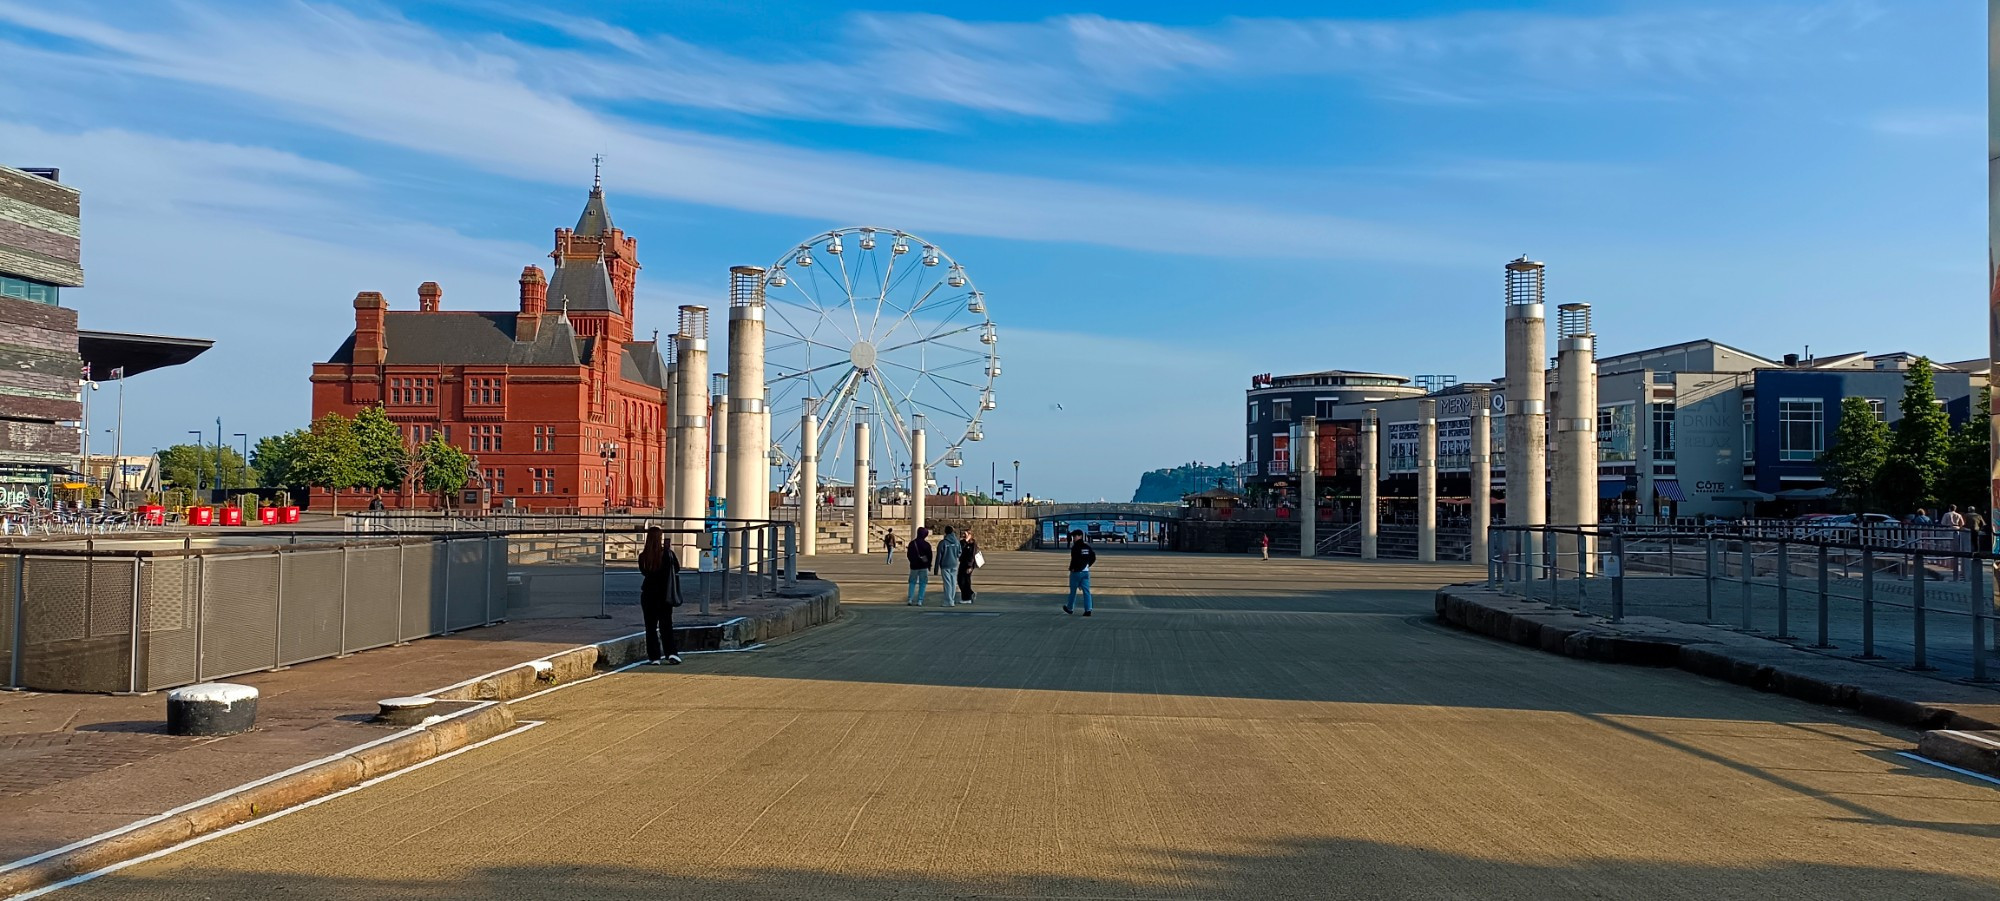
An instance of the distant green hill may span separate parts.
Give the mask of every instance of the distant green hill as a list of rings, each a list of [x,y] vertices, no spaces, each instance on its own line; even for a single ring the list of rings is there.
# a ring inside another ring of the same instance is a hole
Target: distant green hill
[[[1133,503],[1150,503],[1179,502],[1184,495],[1216,487],[1219,479],[1234,483],[1235,467],[1231,464],[1207,465],[1198,461],[1170,468],[1153,470],[1143,474],[1132,499]]]

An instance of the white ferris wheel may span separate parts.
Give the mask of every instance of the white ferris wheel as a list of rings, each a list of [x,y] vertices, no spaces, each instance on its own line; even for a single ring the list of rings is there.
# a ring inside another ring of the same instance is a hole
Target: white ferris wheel
[[[864,226],[832,229],[796,246],[765,271],[767,387],[774,431],[771,450],[785,465],[786,490],[797,490],[797,459],[803,414],[810,408],[818,425],[817,469],[821,482],[846,485],[852,481],[856,422],[869,422],[871,483],[909,488],[912,429],[925,430],[927,470],[963,465],[962,444],[983,439],[982,418],[996,407],[993,385],[1001,370],[996,331],[984,298],[963,266],[932,242],[901,230]]]

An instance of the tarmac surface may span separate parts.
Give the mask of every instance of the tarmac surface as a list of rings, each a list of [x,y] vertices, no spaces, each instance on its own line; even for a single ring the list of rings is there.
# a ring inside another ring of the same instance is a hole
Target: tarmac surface
[[[1094,618],[1061,614],[1062,555],[990,552],[973,607],[903,606],[902,568],[877,556],[817,559],[807,566],[840,583],[845,619],[752,653],[692,657],[684,667],[635,669],[515,704],[519,717],[545,724],[348,795],[59,892],[73,898],[1123,898],[2000,898],[2000,787],[1901,758],[1916,736],[1839,711],[1670,671],[1592,664],[1480,638],[1432,622],[1433,590],[1480,575],[1469,567],[1160,554],[1112,547],[1101,551]]]

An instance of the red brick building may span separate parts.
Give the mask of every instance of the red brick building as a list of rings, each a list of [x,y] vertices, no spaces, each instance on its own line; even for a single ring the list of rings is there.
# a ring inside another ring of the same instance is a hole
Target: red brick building
[[[655,508],[663,505],[668,414],[666,367],[656,341],[634,341],[632,321],[637,272],[636,241],[611,224],[601,186],[593,188],[575,229],[556,229],[553,277],[530,265],[521,272],[517,309],[498,312],[447,311],[442,290],[434,281],[420,285],[414,311],[393,311],[380,293],[363,291],[354,298],[355,330],[329,360],[312,367],[312,414],[316,418],[330,411],[348,415],[380,404],[413,446],[436,432],[474,457],[475,483],[483,483],[496,507],[510,498],[518,508],[533,510],[616,507]],[[381,496],[387,506],[431,506],[432,496],[407,490]],[[324,491],[314,491],[316,507],[330,501]]]

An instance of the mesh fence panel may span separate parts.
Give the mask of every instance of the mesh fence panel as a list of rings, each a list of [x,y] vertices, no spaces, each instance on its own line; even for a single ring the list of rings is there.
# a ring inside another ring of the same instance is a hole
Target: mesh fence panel
[[[15,556],[0,558],[0,685],[15,686],[13,664],[16,657],[14,645],[15,635],[17,592],[17,576],[20,571],[21,557]]]
[[[485,590],[488,583],[484,539],[461,539],[438,543],[449,566],[447,601],[447,627],[454,630],[485,624]]]
[[[284,665],[340,654],[342,633],[341,602],[343,590],[343,550],[290,552],[281,556],[282,588],[279,628],[279,661]]]
[[[270,668],[276,664],[277,602],[279,559],[276,555],[212,556],[205,561],[205,592],[201,614],[202,646],[200,678],[211,679]]]
[[[196,557],[148,559],[142,569],[141,638],[143,645],[140,657],[145,667],[140,679],[142,689],[154,690],[197,682],[197,656],[199,648],[197,633],[201,561]]]
[[[349,550],[346,580],[346,651],[352,651],[394,644],[398,639],[402,579],[400,571],[401,547],[374,547]]]
[[[402,639],[409,640],[423,637],[443,631],[443,617],[434,615],[438,608],[432,601],[441,597],[441,592],[436,589],[443,579],[433,565],[435,546],[431,543],[404,545],[400,550],[402,579]]]
[[[23,686],[39,689],[111,692],[131,689],[132,562],[111,560],[98,565],[82,558],[29,557],[23,574],[21,673]]]

